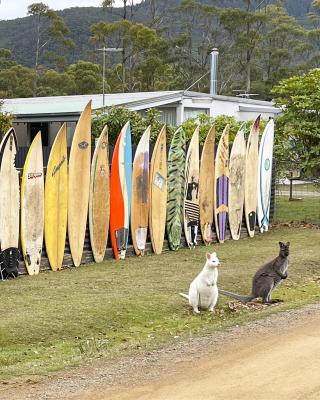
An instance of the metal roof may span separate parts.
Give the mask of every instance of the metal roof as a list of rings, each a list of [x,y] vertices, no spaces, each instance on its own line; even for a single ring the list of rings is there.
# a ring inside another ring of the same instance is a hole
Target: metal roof
[[[14,99],[5,99],[3,104],[2,111],[8,112],[18,117],[53,115],[79,115],[87,103],[92,99],[92,109],[96,110],[103,107],[103,94],[93,94],[91,95],[57,96],[49,97],[18,98]],[[158,91],[156,92],[147,92],[125,93],[105,94],[105,106],[124,106],[132,110],[141,110],[153,107],[179,102],[184,99],[189,98],[201,101],[202,100],[207,103],[214,101],[226,101],[254,105],[258,105],[262,107],[273,107],[273,103],[259,100],[217,95],[213,96],[209,94],[190,91]]]

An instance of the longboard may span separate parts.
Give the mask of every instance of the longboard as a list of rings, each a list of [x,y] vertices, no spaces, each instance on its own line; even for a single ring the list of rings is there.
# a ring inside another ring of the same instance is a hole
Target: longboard
[[[217,150],[215,164],[215,180],[214,203],[214,210],[215,222],[217,238],[220,243],[223,243],[225,239],[226,229],[228,218],[228,205],[229,169],[229,125],[227,125],[224,130],[220,139]]]
[[[163,126],[159,134],[153,150],[150,166],[150,202],[149,219],[150,235],[153,249],[156,254],[161,254],[163,246],[165,230],[166,218],[167,187],[167,168],[166,145],[166,127]]]
[[[215,147],[215,129],[213,125],[209,131],[206,138],[202,151],[200,167],[199,194],[200,216],[200,225],[202,237],[205,245],[209,245],[213,242],[214,214],[214,169]]]
[[[257,208],[257,218],[259,227],[261,232],[268,231],[269,224],[270,204],[271,195],[272,173],[273,146],[274,140],[274,121],[272,118],[268,123],[263,133],[261,140],[259,149],[258,166],[258,175]]]
[[[111,166],[110,187],[110,237],[115,259],[123,259],[125,258],[128,241],[131,204],[132,176],[132,154],[131,135],[130,124],[128,121],[120,132],[114,149]]]
[[[248,233],[250,237],[253,237],[255,232],[256,217],[257,201],[257,187],[258,165],[258,153],[259,133],[260,117],[259,115],[251,128],[247,144],[245,176],[245,216]]]
[[[243,216],[244,196],[245,163],[246,161],[246,150],[245,135],[246,125],[244,122],[238,131],[233,143],[230,155],[229,168],[229,222],[230,232],[233,240],[239,240],[241,231],[242,220]]]
[[[109,168],[108,145],[108,130],[106,125],[102,131],[96,145],[92,160],[89,201],[89,227],[91,246],[95,262],[99,263],[103,261],[107,244],[109,224],[110,206],[110,179]]]
[[[185,133],[184,131],[180,126],[174,134],[171,143],[168,156],[168,179],[167,183],[168,187],[167,208],[166,224],[167,234],[170,250],[178,250],[180,246],[183,222],[183,208],[185,184],[185,170],[186,146]]]
[[[197,127],[194,132],[191,138],[186,157],[185,170],[185,182],[184,205],[184,229],[186,241],[189,248],[194,248],[197,244],[197,238],[199,223],[199,127]]]
[[[55,139],[50,152],[47,168],[44,197],[44,219],[45,239],[46,249],[50,265],[53,271],[61,270],[62,266],[64,254],[67,225],[68,178],[67,141],[66,123],[64,123],[60,129]]]
[[[21,184],[21,242],[22,252],[26,266],[29,275],[34,275],[39,273],[40,267],[43,240],[44,218],[44,186],[43,163],[41,131],[35,137],[32,142],[27,155],[24,166]]]
[[[147,236],[148,226],[149,200],[149,144],[151,128],[149,125],[145,131],[141,138],[137,147],[133,163],[132,178],[132,191],[131,214],[131,234],[133,246],[136,254],[140,256],[144,254]]]
[[[0,145],[0,236],[1,250],[4,251],[11,248],[18,249],[19,235],[19,220],[20,204],[19,181],[19,173],[15,165],[17,149],[17,141],[15,132],[13,128],[10,128],[4,136]]]
[[[88,209],[90,178],[91,144],[91,101],[89,101],[81,115],[76,126],[73,138],[70,152],[69,163],[68,201],[68,235],[71,253],[74,265],[79,266],[81,262],[83,251],[86,228]]]

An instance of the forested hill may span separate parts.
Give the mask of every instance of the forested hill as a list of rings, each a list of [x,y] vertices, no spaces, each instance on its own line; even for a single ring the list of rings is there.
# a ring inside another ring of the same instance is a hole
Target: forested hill
[[[107,10],[95,7],[74,7],[57,12],[64,20],[70,31],[70,37],[75,43],[75,50],[68,51],[67,62],[70,63],[75,62],[80,59],[86,59],[97,62],[99,55],[95,50],[93,45],[89,43],[90,33],[90,26],[100,21],[114,21],[121,18],[117,9]],[[32,38],[34,34],[34,26],[32,17],[26,17],[13,20],[5,21],[0,21],[0,48],[6,48],[11,50],[13,59],[17,62],[21,64],[29,67],[33,65],[34,55],[32,48]],[[286,0],[285,4],[289,14],[301,21],[305,20],[306,15],[309,11],[312,0]],[[154,4],[156,0],[147,0],[133,8],[133,20],[147,24],[150,17],[150,6]],[[243,7],[245,2],[242,0],[200,0],[200,2],[219,7]],[[170,15],[170,9],[178,6],[181,2],[180,0],[158,0],[156,4],[158,11],[165,10]],[[266,0],[269,4],[275,2],[275,0]]]

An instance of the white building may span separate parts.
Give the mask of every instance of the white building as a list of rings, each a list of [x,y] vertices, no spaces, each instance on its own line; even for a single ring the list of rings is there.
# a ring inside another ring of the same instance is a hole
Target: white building
[[[161,118],[163,122],[173,125],[179,125],[185,120],[201,113],[205,113],[213,117],[220,115],[234,116],[238,120],[253,120],[260,114],[264,120],[273,117],[282,111],[271,102],[234,97],[207,94],[189,91],[161,91],[157,92],[148,92],[128,93],[106,94],[103,100],[103,95],[87,95],[43,97],[12,99],[5,99],[2,110],[15,115],[14,125],[17,134],[19,146],[28,146],[37,132],[42,130],[43,146],[51,146],[58,130],[63,122],[67,122],[68,132],[68,143],[70,144],[76,123],[82,110],[91,98],[93,111],[103,108],[103,101],[106,106],[122,106],[134,111],[144,113],[151,108],[156,108],[161,111]]]

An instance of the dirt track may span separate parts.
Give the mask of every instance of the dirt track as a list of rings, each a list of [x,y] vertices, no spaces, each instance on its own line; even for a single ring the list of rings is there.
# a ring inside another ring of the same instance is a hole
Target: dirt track
[[[0,386],[0,399],[11,400],[41,399],[104,400],[219,400],[271,400],[320,400],[320,303],[300,309],[274,315],[259,321],[252,322],[243,326],[233,328],[226,332],[218,332],[210,337],[192,339],[186,342],[181,342],[162,350],[109,363],[101,362],[94,365],[81,367],[67,374],[59,374],[26,383],[11,383]]]

